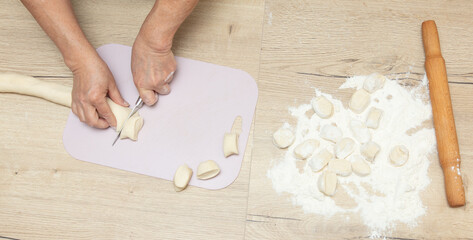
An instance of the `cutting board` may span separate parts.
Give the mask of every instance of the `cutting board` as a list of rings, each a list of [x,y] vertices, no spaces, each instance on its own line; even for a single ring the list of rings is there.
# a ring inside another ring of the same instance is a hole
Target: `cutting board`
[[[168,95],[160,95],[158,103],[151,107],[145,106],[138,112],[144,118],[144,125],[136,142],[128,139],[120,140],[112,147],[112,143],[117,133],[112,128],[104,129],[97,129],[89,127],[83,123],[71,112],[64,130],[63,141],[66,151],[73,157],[79,160],[173,181],[175,170],[182,164],[186,164],[195,171],[189,185],[210,189],[221,189],[231,184],[238,176],[241,166],[257,101],[258,91],[255,81],[249,74],[241,70],[180,57],[176,57],[177,67],[171,86],[172,92]],[[133,105],[139,94],[134,85],[130,66],[131,56],[131,47],[117,44],[108,44],[98,48],[97,52],[108,65],[125,100]],[[239,137],[238,145],[240,154],[225,158],[223,154],[223,137],[225,132],[230,132],[233,122],[238,115],[242,117],[242,132]],[[205,160],[213,160],[220,166],[221,172],[217,177],[209,180],[196,179],[197,165]]]

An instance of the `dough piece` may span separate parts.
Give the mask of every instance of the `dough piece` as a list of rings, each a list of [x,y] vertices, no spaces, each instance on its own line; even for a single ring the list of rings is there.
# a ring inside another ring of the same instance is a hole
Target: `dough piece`
[[[328,196],[333,196],[336,191],[337,183],[338,182],[336,174],[330,171],[324,171],[320,176],[318,180],[318,185],[319,191],[323,193]]]
[[[352,96],[349,102],[349,107],[354,113],[358,113],[358,114],[363,112],[369,104],[370,102],[370,94],[366,91],[364,89],[360,89],[356,91],[355,92]]]
[[[344,138],[337,142],[334,149],[335,150],[335,154],[338,159],[344,159],[350,155],[354,150],[355,144],[354,140],[350,138]]]
[[[223,144],[223,148],[224,156],[227,157],[234,154],[238,155],[238,134],[234,133],[225,133],[224,136]]]
[[[348,160],[344,159],[332,159],[328,164],[327,172],[328,171],[330,171],[338,175],[343,176],[348,176],[350,175],[352,171],[351,164]]]
[[[295,137],[292,131],[286,128],[280,128],[280,129],[276,131],[273,135],[273,143],[279,148],[283,149],[288,147],[294,142],[295,138]]]
[[[312,106],[315,112],[319,117],[324,119],[329,118],[333,115],[334,109],[333,105],[328,99],[323,96],[317,96],[312,102]]]
[[[70,108],[71,106],[71,95],[72,87],[50,82],[43,81],[29,76],[12,73],[0,73],[0,92],[13,93],[22,94],[41,98]]]
[[[216,176],[220,173],[220,169],[216,162],[215,162],[212,160],[206,160],[208,161],[201,162],[198,167],[197,170],[197,178],[203,180],[211,179],[212,178]]]
[[[314,139],[310,139],[306,140],[297,146],[294,150],[294,154],[297,158],[301,159],[305,159],[311,156],[315,150],[319,145],[319,141],[318,141]]]
[[[174,183],[175,191],[178,192],[179,192],[185,189],[187,186],[190,180],[193,173],[192,169],[190,168],[185,164],[182,164],[176,171],[174,177]]]
[[[339,141],[342,137],[342,131],[336,126],[329,124],[322,126],[320,133],[320,137],[326,140],[331,141],[335,143]]]
[[[130,138],[132,140],[136,141],[138,137],[139,131],[142,129],[144,121],[137,111],[131,118],[127,120],[120,136],[120,139]],[[131,110],[130,108],[121,106],[115,103],[109,98],[106,98],[107,102],[109,105],[112,112],[115,116],[117,123],[115,130],[118,132],[122,127]]]
[[[350,123],[350,129],[352,132],[355,138],[358,142],[363,144],[369,142],[371,139],[371,134],[369,130],[366,126],[365,124],[360,121],[356,120],[351,120]]]
[[[326,149],[323,149],[316,154],[317,155],[312,156],[308,162],[309,166],[312,170],[312,171],[317,172],[323,169],[333,158],[334,157],[332,153]]]
[[[362,155],[366,158],[365,159],[371,162],[373,162],[377,154],[380,150],[380,146],[376,143],[371,141],[362,145],[360,150]]]
[[[382,116],[383,112],[382,110],[374,107],[371,108],[366,120],[366,125],[368,128],[377,129],[379,125],[380,120]]]
[[[352,159],[353,162],[351,163],[353,172],[358,175],[361,176],[367,176],[371,171],[369,164],[365,161],[363,157],[359,155],[355,155]]]
[[[393,165],[399,167],[405,164],[407,161],[409,157],[409,151],[405,146],[401,145],[396,145],[398,146],[393,147],[389,155],[390,161]]]
[[[363,87],[367,92],[372,93],[378,90],[379,89],[383,88],[385,80],[385,77],[382,75],[377,73],[373,73],[375,74],[371,74],[365,81],[364,80]]]
[[[237,116],[234,121],[231,129],[231,133],[235,133],[239,136],[241,134],[242,130],[242,125],[243,121],[241,116]]]

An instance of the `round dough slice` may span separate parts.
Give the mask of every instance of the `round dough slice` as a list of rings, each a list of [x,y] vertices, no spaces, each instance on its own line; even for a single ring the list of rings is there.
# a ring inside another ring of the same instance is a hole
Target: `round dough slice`
[[[295,138],[295,137],[292,131],[286,128],[279,128],[273,135],[273,143],[279,148],[283,149],[288,147],[294,142]]]
[[[312,171],[317,172],[318,172],[324,168],[333,158],[334,157],[332,153],[326,149],[323,149],[309,159],[308,164]]]
[[[319,191],[323,193],[328,196],[332,196],[335,194],[338,180],[337,179],[337,175],[334,173],[330,171],[324,171],[320,176],[318,180],[318,185]]]
[[[370,95],[367,91],[363,89],[360,89],[356,91],[355,92],[352,96],[349,102],[349,107],[353,112],[358,114],[363,112],[369,104],[370,102]]]
[[[376,156],[380,150],[380,146],[376,143],[371,141],[362,145],[360,150],[361,154],[365,157],[365,159],[371,162],[373,162]]]
[[[193,173],[192,169],[190,168],[185,164],[183,164],[177,169],[175,174],[174,177],[174,183],[175,191],[179,192],[185,189],[187,186],[190,180]]]
[[[358,175],[361,176],[366,176],[370,174],[371,172],[371,170],[369,164],[365,161],[363,157],[359,155],[356,155],[352,157],[352,164],[351,162],[353,172]]]
[[[215,162],[212,160],[206,160],[208,161],[201,162],[198,167],[197,172],[197,178],[200,179],[205,180],[210,179],[216,176],[220,173],[220,169],[216,162]]]
[[[344,159],[350,155],[354,150],[355,144],[354,140],[350,138],[344,138],[337,142],[334,149],[336,157],[339,159]]]
[[[374,129],[377,129],[379,125],[380,120],[383,113],[384,112],[380,109],[374,107],[372,108],[371,108],[366,120],[366,127]]]
[[[389,155],[390,161],[393,165],[399,167],[405,164],[407,161],[409,157],[409,151],[405,146],[401,145],[396,145],[398,146],[393,147]]]
[[[371,139],[371,134],[369,130],[366,126],[365,124],[360,121],[356,120],[351,120],[350,123],[350,129],[352,132],[356,140],[360,143],[366,143],[370,141]]]
[[[348,176],[350,175],[352,171],[351,164],[348,160],[344,159],[333,159],[328,163],[328,167],[327,170],[333,172],[338,175],[341,176]]]
[[[373,73],[375,74],[371,74],[365,81],[364,80],[363,87],[367,92],[372,93],[378,90],[379,89],[383,88],[386,77],[382,75],[377,73]]]
[[[314,139],[307,139],[296,147],[294,150],[294,154],[297,158],[302,159],[306,159],[311,156],[316,149],[319,145],[319,141],[318,141]]]
[[[312,100],[312,106],[315,112],[319,117],[324,119],[329,118],[333,115],[334,109],[333,105],[328,99],[323,96],[319,96]]]
[[[336,126],[329,124],[327,124],[322,127],[320,131],[320,137],[324,139],[335,143],[339,141],[342,137],[342,131]]]

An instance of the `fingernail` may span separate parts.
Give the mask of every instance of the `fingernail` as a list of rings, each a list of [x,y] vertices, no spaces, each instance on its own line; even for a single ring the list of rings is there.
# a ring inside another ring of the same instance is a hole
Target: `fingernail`
[[[174,72],[175,71],[172,72],[168,75],[164,81],[165,83],[169,82],[170,78],[173,76]]]
[[[166,86],[163,86],[163,89],[166,94],[170,92],[170,87],[168,85],[164,85]]]
[[[130,106],[130,104],[126,101],[124,100],[123,104],[126,106]]]

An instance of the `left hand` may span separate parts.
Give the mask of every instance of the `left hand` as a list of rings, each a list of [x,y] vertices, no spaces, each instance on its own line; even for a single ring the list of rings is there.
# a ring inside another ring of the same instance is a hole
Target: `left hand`
[[[173,54],[171,50],[171,44],[164,47],[160,47],[154,42],[147,38],[145,33],[140,32],[135,41],[132,50],[131,66],[134,82],[138,90],[140,96],[146,105],[150,106],[155,104],[158,99],[158,94],[169,94],[171,90],[169,84],[173,78],[173,74],[176,70],[176,62]]]

